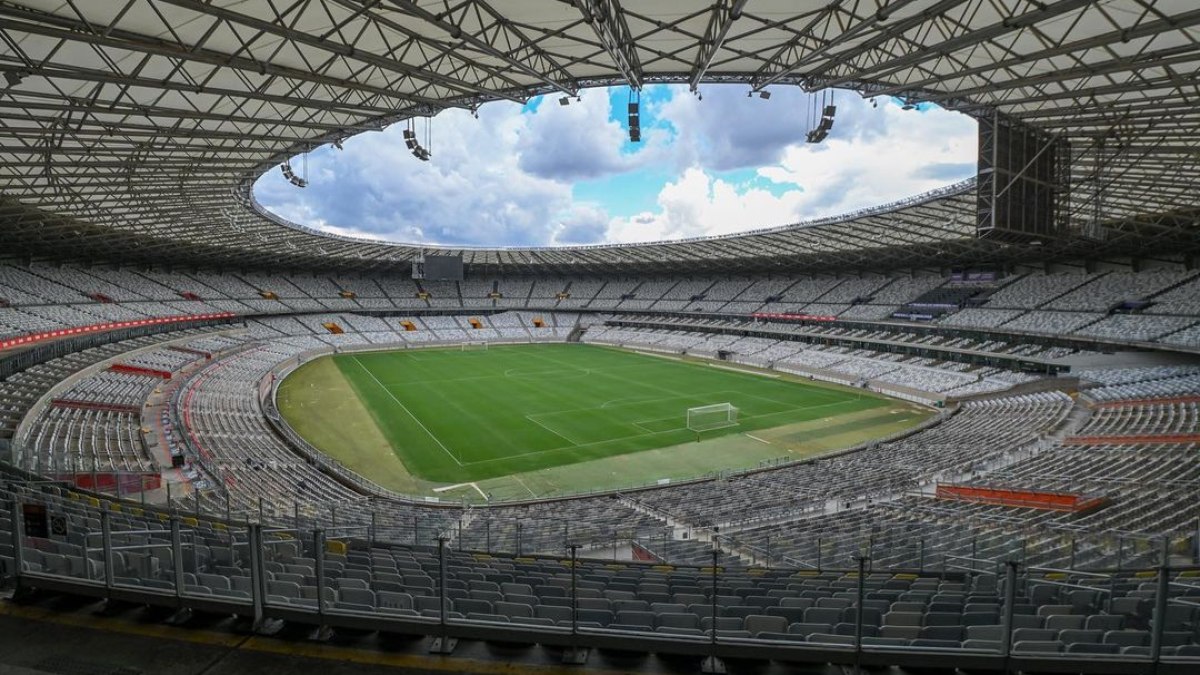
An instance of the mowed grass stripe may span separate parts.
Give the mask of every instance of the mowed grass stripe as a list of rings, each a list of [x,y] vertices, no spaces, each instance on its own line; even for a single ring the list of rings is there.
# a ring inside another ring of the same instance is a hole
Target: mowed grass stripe
[[[393,401],[438,445],[457,465],[462,466],[462,462],[442,443],[440,439],[429,430],[424,423],[409,410],[400,399],[395,396],[389,389],[378,380],[371,371],[364,366],[356,357],[352,357],[354,361],[384,392],[388,394]]]
[[[397,454],[415,476],[438,483],[478,480],[688,442],[696,437],[685,428],[686,408],[729,401],[740,409],[741,425],[704,434],[705,439],[889,405],[885,399],[837,390],[598,347],[561,345],[496,346],[484,353],[434,350],[331,356]]]

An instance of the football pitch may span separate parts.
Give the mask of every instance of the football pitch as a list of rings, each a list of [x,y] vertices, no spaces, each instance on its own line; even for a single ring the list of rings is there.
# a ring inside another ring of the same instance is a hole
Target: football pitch
[[[614,476],[622,470],[638,472],[638,461],[614,462],[656,449],[656,471],[677,447],[683,464],[690,446],[707,446],[713,458],[697,468],[740,467],[787,453],[786,443],[763,431],[819,426],[847,431],[912,424],[924,417],[920,412],[866,392],[702,363],[582,344],[546,344],[538,345],[493,345],[489,350],[429,349],[341,354],[321,358],[298,369],[280,386],[279,408],[291,425],[324,451],[384,486],[427,492],[435,485],[469,485],[482,494],[476,483],[512,476],[532,495],[546,487],[531,488],[520,478],[551,471],[561,483],[569,465],[580,465],[575,490],[604,486],[606,480],[623,479],[626,486],[648,476]],[[697,434],[686,427],[688,408],[728,402],[738,409],[738,424]],[[586,469],[604,467],[604,481]],[[388,479],[396,473],[407,474],[412,481]],[[738,437],[737,442],[718,442],[725,437]]]

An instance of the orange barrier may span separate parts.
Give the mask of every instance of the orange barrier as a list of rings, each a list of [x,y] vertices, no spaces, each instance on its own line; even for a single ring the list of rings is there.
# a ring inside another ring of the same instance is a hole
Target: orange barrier
[[[1075,512],[1079,513],[1092,510],[1107,503],[1107,498],[1070,493],[1020,489],[1013,489],[982,486],[938,485],[936,495],[937,499],[943,499],[1047,510]]]
[[[1102,435],[1069,437],[1063,441],[1064,445],[1120,444],[1167,443],[1200,443],[1200,434],[1144,434],[1142,435]]]
[[[322,324],[325,329],[329,331],[329,333],[337,335],[344,334],[344,330],[339,324],[332,322],[326,322]]]
[[[171,379],[172,374],[168,371],[137,366],[126,364],[113,364],[109,369],[110,371],[151,377],[167,380]]]

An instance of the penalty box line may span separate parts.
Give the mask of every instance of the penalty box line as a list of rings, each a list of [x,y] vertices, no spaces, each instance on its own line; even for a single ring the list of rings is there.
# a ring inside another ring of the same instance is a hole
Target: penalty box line
[[[637,434],[553,448],[466,462],[463,466],[472,466],[497,462],[558,452],[599,445],[606,443],[678,432],[686,430],[686,426],[657,431],[650,430],[636,422],[629,422],[647,431],[642,434]],[[794,412],[798,409],[807,409],[815,407],[824,407],[844,402],[830,403],[789,410],[741,417],[742,420],[765,418]],[[648,423],[678,418],[673,416],[668,418],[660,418],[656,420],[639,420]],[[584,410],[594,410],[598,408],[586,408],[577,410],[559,411],[555,412],[576,412]],[[540,415],[554,414],[556,413],[540,413]],[[552,429],[548,430],[563,437]]]
[[[535,419],[536,415],[532,414],[528,414],[523,417],[544,429],[577,447],[581,442],[566,435],[545,424],[539,420]]]

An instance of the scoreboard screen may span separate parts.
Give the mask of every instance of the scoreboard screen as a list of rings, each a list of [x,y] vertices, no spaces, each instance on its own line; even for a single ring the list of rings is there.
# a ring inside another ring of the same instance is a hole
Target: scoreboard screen
[[[464,279],[462,255],[425,255],[423,261],[417,261],[413,263],[413,279],[419,279],[437,281],[460,281]]]

